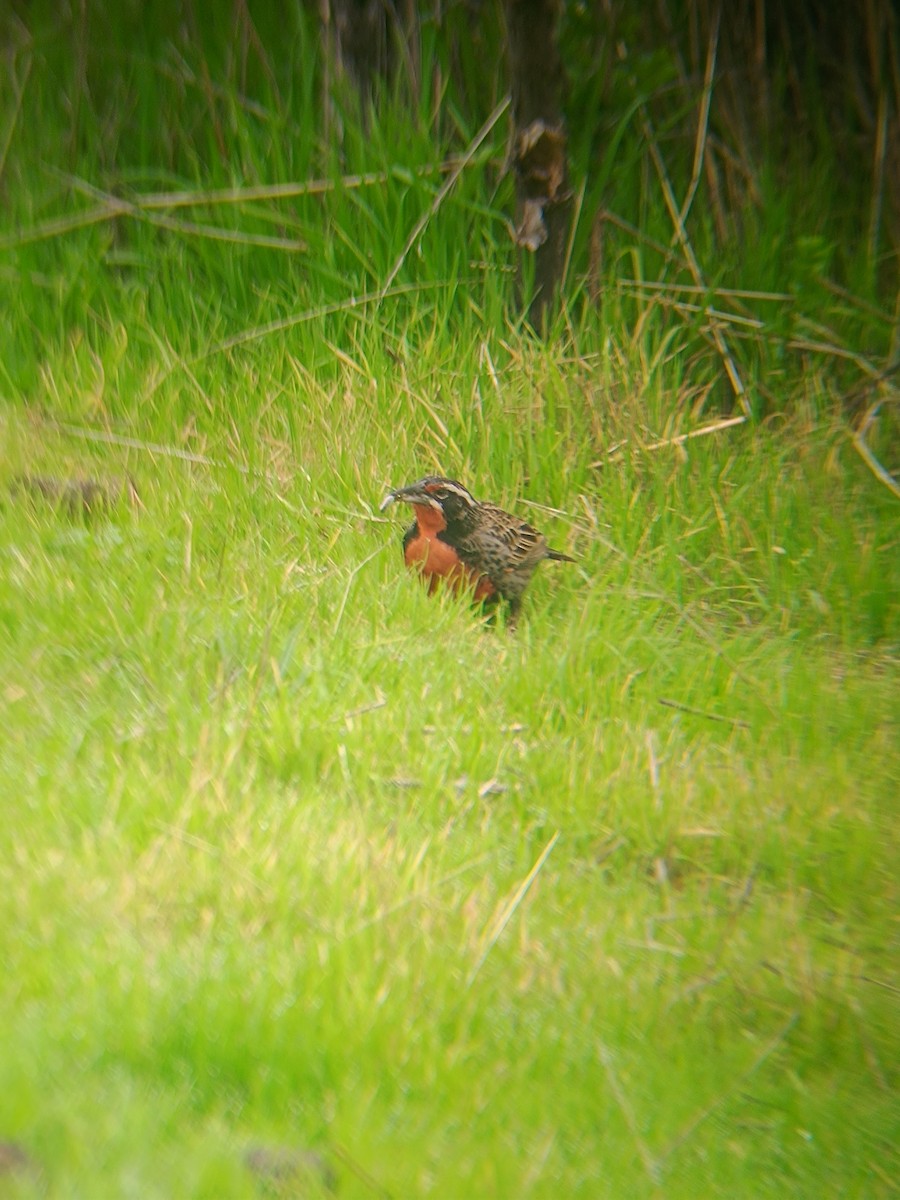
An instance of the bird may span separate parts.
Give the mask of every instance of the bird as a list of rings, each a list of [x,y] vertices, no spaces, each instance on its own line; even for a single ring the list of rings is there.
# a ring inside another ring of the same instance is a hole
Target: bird
[[[413,505],[415,519],[403,537],[403,552],[406,566],[419,569],[431,595],[442,582],[456,592],[470,590],[474,601],[494,607],[501,599],[509,604],[508,626],[515,629],[524,593],[537,566],[544,560],[575,562],[570,556],[551,548],[542,534],[516,516],[491,503],[477,501],[466,487],[454,479],[432,475],[391,491],[380,504],[380,512],[397,501]]]

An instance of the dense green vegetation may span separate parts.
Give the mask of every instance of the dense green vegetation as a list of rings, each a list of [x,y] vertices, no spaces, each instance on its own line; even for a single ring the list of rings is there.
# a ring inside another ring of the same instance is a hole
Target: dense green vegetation
[[[897,256],[887,212],[870,238],[878,172],[849,177],[834,125],[737,144],[715,102],[709,122],[746,184],[716,201],[702,178],[685,227],[709,291],[697,287],[671,223],[651,143],[681,204],[690,185],[703,76],[627,29],[628,67],[604,84],[572,52],[572,146],[577,218],[565,306],[544,340],[514,318],[502,74],[476,69],[500,34],[490,14],[476,32],[451,8],[456,36],[423,24],[423,83],[412,100],[401,85],[362,121],[348,94],[322,105],[322,45],[310,14],[234,8],[225,21],[182,6],[32,4],[3,18],[0,84],[0,521],[0,769],[7,811],[0,832],[0,1137],[30,1159],[23,1169],[0,1146],[0,1195],[163,1197],[327,1194],[332,1169],[339,1196],[889,1197],[898,1163],[898,501],[875,468],[896,469]],[[386,490],[437,469],[530,518],[579,563],[542,567],[515,637],[488,627],[458,598],[429,599],[399,562],[400,515],[377,513]],[[131,473],[141,498],[90,518],[8,487],[20,475],[105,481]],[[316,1152],[299,1179],[260,1179],[258,1148]],[[747,392],[747,421],[711,332],[709,306]],[[598,33],[572,5],[563,35],[584,49]],[[867,410],[868,463],[852,438]]]

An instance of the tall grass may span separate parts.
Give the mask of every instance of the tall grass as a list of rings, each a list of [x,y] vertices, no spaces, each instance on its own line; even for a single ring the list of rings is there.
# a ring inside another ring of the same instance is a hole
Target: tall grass
[[[512,313],[503,116],[473,148],[503,88],[465,58],[424,75],[412,115],[400,94],[361,120],[352,97],[337,96],[324,134],[318,33],[308,13],[186,11],[35,6],[4,24],[0,373],[4,548],[0,557],[0,766],[8,815],[0,830],[0,923],[3,957],[0,1134],[32,1164],[0,1177],[17,1196],[327,1194],[333,1168],[340,1196],[890,1196],[896,1174],[897,501],[852,442],[859,414],[882,401],[866,436],[881,466],[895,469],[893,377],[876,378],[896,353],[897,315],[853,247],[829,248],[859,201],[824,165],[814,181],[761,157],[756,180],[764,202],[741,213],[743,237],[723,246],[698,192],[688,232],[712,291],[692,293],[637,114],[642,103],[677,191],[691,150],[659,125],[654,61],[640,58],[616,156],[599,185],[586,171],[600,128],[572,142],[585,187],[566,304],[548,338],[537,341]],[[400,521],[376,512],[385,489],[436,469],[523,513],[579,561],[541,568],[516,637],[484,626],[462,601],[427,597],[399,562]],[[15,475],[106,478],[132,473],[142,501],[91,520],[5,492]],[[712,303],[752,400],[753,421],[725,423],[739,407],[708,328]],[[305,1153],[294,1179],[259,1178],[260,1150]],[[591,230],[597,185],[607,218]],[[249,191],[295,183],[292,195]]]

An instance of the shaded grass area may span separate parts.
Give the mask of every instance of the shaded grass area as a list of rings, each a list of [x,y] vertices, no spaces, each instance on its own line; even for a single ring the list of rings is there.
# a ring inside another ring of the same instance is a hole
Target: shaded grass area
[[[0,827],[1,1012],[0,1137],[25,1148],[40,1172],[0,1178],[21,1195],[249,1196],[266,1193],[247,1165],[248,1147],[314,1149],[337,1173],[339,1195],[889,1196],[897,1174],[897,533],[896,502],[855,453],[837,396],[882,385],[836,353],[789,350],[798,311],[881,365],[896,344],[896,322],[878,295],[835,297],[822,244],[792,263],[791,295],[737,352],[742,370],[766,387],[769,418],[674,445],[672,437],[718,422],[729,388],[700,323],[648,294],[664,210],[637,158],[616,184],[644,229],[612,253],[602,305],[573,301],[544,345],[506,317],[511,258],[502,219],[502,122],[412,247],[408,238],[447,176],[426,166],[471,144],[478,124],[448,105],[431,126],[425,97],[415,133],[387,108],[364,136],[346,111],[341,155],[313,137],[316,70],[270,76],[250,53],[244,75],[216,38],[181,41],[150,22],[117,74],[90,41],[68,62],[57,30],[37,19],[6,29],[11,58],[2,248],[0,672],[4,722],[0,761],[9,817]],[[386,489],[440,469],[531,519],[578,563],[541,568],[516,637],[483,626],[461,601],[427,598],[399,562],[400,521],[376,513]],[[198,205],[189,218],[238,234],[238,243],[110,210],[107,197],[316,178],[329,184],[314,196]],[[102,479],[133,474],[142,503],[87,520],[6,492],[21,473]],[[729,284],[777,287],[784,227],[811,199],[798,183]],[[87,183],[103,192],[92,224],[48,231],[40,222],[66,218]],[[870,437],[889,466],[895,427],[889,398]],[[303,24],[285,36],[290,64],[316,60]],[[302,1194],[327,1194],[330,1180],[312,1164]],[[377,295],[400,259],[394,291]]]

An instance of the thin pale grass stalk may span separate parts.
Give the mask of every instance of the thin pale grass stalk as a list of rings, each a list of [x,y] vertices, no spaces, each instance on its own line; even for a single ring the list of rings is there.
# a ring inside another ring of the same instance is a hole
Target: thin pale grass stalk
[[[461,279],[453,281],[432,281],[420,283],[397,284],[386,290],[382,288],[376,292],[369,292],[272,321],[241,332],[213,345],[190,361],[195,364],[220,353],[313,320],[340,312],[350,311],[372,304],[380,304],[385,298],[460,285],[466,281]]]
[[[607,1077],[612,1092],[635,1143],[645,1170],[652,1183],[660,1185],[660,1163],[650,1151],[640,1132],[634,1109],[627,1096],[615,1071],[611,1055],[602,1041],[598,1046],[598,1055]]]
[[[784,343],[786,348],[813,351],[854,362],[864,374],[877,383],[881,384],[900,369],[900,360],[897,356],[896,337],[900,336],[900,322],[893,326],[890,350],[887,356],[889,365],[880,366],[864,355],[839,344],[838,334],[829,327],[800,315],[797,323],[807,327],[817,333],[825,334],[834,339],[834,342],[819,341],[812,338],[793,338]],[[898,311],[900,311],[900,295],[898,295]]]
[[[870,1159],[867,1162],[868,1167],[878,1176],[889,1190],[894,1193],[900,1193],[900,1185],[880,1166],[874,1160]]]
[[[275,71],[250,13],[247,0],[238,0],[234,9],[235,28],[233,41],[238,42],[237,24],[240,24],[242,55],[241,88],[245,91],[247,82],[246,75],[247,53],[248,45],[252,47],[274,97],[278,116],[282,117],[285,111],[284,102],[279,88]]]
[[[359,572],[386,549],[383,544],[357,564],[350,573],[335,620],[332,632],[332,637],[336,636],[340,627],[352,587]]]
[[[363,1167],[358,1162],[341,1143],[330,1143],[330,1152],[349,1170],[353,1173],[364,1186],[384,1200],[394,1200],[393,1194]]]
[[[278,473],[270,470],[249,467],[233,459],[226,461],[174,447],[107,431],[87,428],[47,419],[45,424],[59,435],[102,444],[118,446],[155,456],[170,458],[218,470],[235,470],[244,475],[281,483]],[[323,504],[330,507],[342,516],[379,524],[389,524],[387,520],[371,513],[347,509],[324,500]],[[275,496],[277,501],[298,516],[300,512],[276,491]],[[306,475],[303,468],[295,465],[294,469]]]
[[[191,191],[140,193],[131,201],[137,206],[146,210],[204,205],[213,206],[249,202],[287,199],[328,194],[338,189],[349,191],[384,184],[395,176],[393,169],[341,176],[337,179],[320,179],[195,192]],[[458,159],[454,157],[435,164],[429,164],[408,169],[410,175],[421,178],[438,173],[444,174],[454,169]]]
[[[707,191],[717,234],[722,244],[727,243],[729,236],[729,223],[722,197],[722,190],[719,171],[713,151],[713,139],[709,137],[707,145],[708,152],[704,155],[704,166],[706,178]]]
[[[881,399],[870,406],[859,427],[852,436],[853,445],[877,479],[893,493],[900,500],[900,484],[894,477],[879,461],[869,446],[865,436],[875,420],[882,405],[885,401]]]
[[[900,988],[887,980],[877,978],[864,974],[857,974],[849,976],[850,978],[857,979],[885,990],[892,995],[900,997]]]
[[[66,179],[74,189],[101,201],[106,205],[109,218],[126,216],[173,232],[241,245],[249,245],[295,253],[309,250],[305,242],[262,234],[249,234],[220,227],[185,221],[141,209],[130,202],[114,196],[77,177],[66,175]]]
[[[410,251],[453,187],[464,169],[471,163],[477,150],[509,107],[510,99],[507,95],[494,109],[470,143],[466,150],[454,166],[449,176],[438,192],[429,208],[418,221],[411,232],[404,247],[384,282],[380,294],[380,300],[385,297],[401,269]]]
[[[485,340],[481,342],[480,352],[480,356],[482,363],[486,364],[488,372],[498,400],[502,400],[502,395],[501,388],[497,372],[487,341]]]
[[[570,223],[560,283],[560,294],[565,294],[565,291],[573,253],[576,234],[583,207],[587,183],[587,178],[584,178],[576,196],[574,209]]]
[[[712,317],[710,328],[712,327],[712,321],[746,326],[759,330],[766,328],[764,324],[760,319],[731,313],[705,305],[699,305],[676,301],[660,293],[656,297],[656,303],[662,307],[670,308],[687,317],[697,315]],[[617,287],[622,288],[621,283],[617,283]]]
[[[661,297],[658,302],[664,307],[671,307],[680,315],[684,317],[687,324],[691,324],[695,315],[708,316],[713,319],[702,327],[710,332],[719,323],[732,326],[741,326],[757,331],[766,329],[763,321],[758,318],[745,316],[710,307],[700,306],[683,302],[673,302]],[[753,335],[745,332],[745,336]]]
[[[161,360],[165,363],[164,377],[168,376],[177,368],[181,369],[206,404],[208,411],[212,414],[216,410],[211,398],[201,384],[187,361],[176,352],[168,341],[163,339],[151,326],[149,332],[158,349]]]
[[[26,63],[24,77],[19,85],[15,89],[15,100],[13,109],[10,116],[0,152],[0,182],[3,178],[8,154],[19,118],[26,88],[29,79],[32,66],[32,60],[30,54]]]
[[[470,988],[480,971],[494,946],[500,937],[539,873],[560,836],[560,832],[556,831],[544,848],[531,870],[516,890],[512,898],[496,921],[483,950],[468,977],[465,987]]]
[[[697,286],[705,286],[705,281],[684,224],[681,220],[670,179],[645,106],[639,109],[643,131],[658,174],[665,202],[675,229],[676,236]],[[742,380],[723,334],[717,323],[711,322],[711,331],[714,342],[723,362],[734,392],[746,416],[752,416],[751,409]]]
[[[745,424],[748,419],[744,414],[725,419],[686,433],[677,435],[640,447],[642,451],[651,452],[667,447],[677,445],[694,438],[706,436],[734,426]],[[593,462],[588,466],[592,469],[601,468],[611,459],[617,455],[621,455],[622,450],[629,444],[629,438],[617,443],[608,450],[606,459]]]
[[[749,163],[730,146],[714,133],[709,135],[709,145],[724,162],[726,166],[742,177],[746,186],[752,204],[758,209],[763,209],[765,204],[760,186]]]
[[[804,350],[842,359],[852,362],[871,378],[880,381],[884,376],[884,371],[858,352],[834,344],[802,338],[791,338],[785,344],[787,349],[796,350]]]
[[[867,242],[870,267],[876,268],[883,210],[887,154],[889,141],[888,133],[892,108],[896,111],[900,95],[900,65],[895,44],[896,22],[889,17],[890,6],[869,1],[865,6],[865,28],[870,70],[873,84],[877,92],[877,113],[875,121],[875,137],[872,175],[873,181]],[[894,96],[890,94],[893,82]]]
[[[340,142],[341,120],[337,113],[335,98],[334,77],[338,56],[336,41],[336,34],[329,0],[321,0],[318,6],[320,23],[322,30],[322,76],[318,99],[323,122],[323,141],[325,145]],[[336,137],[335,125],[338,131]]]
[[[753,865],[747,874],[738,894],[725,915],[725,920],[721,927],[714,949],[704,971],[705,980],[696,982],[683,991],[678,1003],[699,988],[707,985],[720,977],[717,969],[720,965],[727,948],[733,938],[738,923],[747,908],[754,890],[759,869],[757,865]],[[697,836],[721,836],[720,831],[702,831]],[[693,836],[685,830],[682,836]],[[666,1007],[670,1011],[671,1006]]]
[[[696,295],[708,295],[739,299],[779,302],[792,302],[796,299],[792,294],[780,292],[767,292],[744,289],[726,288],[718,286],[712,288],[684,283],[660,281],[646,281],[629,278],[620,278],[616,281],[618,286],[627,286],[647,290],[665,292],[678,292]]]
[[[440,432],[444,445],[450,437],[450,432],[448,427],[426,396],[412,388],[409,380],[406,362],[402,360],[400,366],[400,371],[402,378],[402,390],[410,399],[413,403],[425,409],[433,425]],[[440,465],[438,461],[434,460],[435,471],[440,472]]]
[[[568,521],[573,524],[575,523],[574,518],[567,511],[535,501],[522,498],[516,503]]]
[[[323,195],[338,190],[355,190],[387,183],[393,175],[392,170],[344,176],[337,180],[318,179],[309,181],[216,190],[143,193],[127,201],[113,195],[95,190],[94,194],[105,197],[103,203],[80,213],[49,219],[23,231],[0,237],[0,249],[9,249],[52,238],[105,221],[129,215],[151,221],[146,215],[160,209],[200,206],[215,206]],[[413,169],[411,174],[421,177],[453,170],[456,159],[452,158],[438,164],[431,164]],[[86,192],[92,186],[63,172],[54,172],[78,190]],[[193,228],[189,223],[178,223],[167,227],[180,232],[191,232]],[[151,222],[163,226],[162,220],[156,219]]]
[[[610,210],[604,208],[599,211],[596,219],[600,222],[607,221],[638,241],[646,245],[664,257],[665,261],[669,264],[685,265],[682,259],[673,252],[671,248],[648,235],[632,223]]]
[[[122,214],[117,211],[112,211],[108,203],[71,216],[50,219],[22,232],[0,236],[0,250],[13,249],[41,240],[45,240],[65,234],[77,229],[84,228],[103,222]]]
[[[317,506],[336,514],[342,519],[340,523],[345,526],[347,518],[379,525],[392,525],[391,520],[371,511],[371,509],[367,512],[361,509],[351,509],[326,496],[320,496],[317,500]],[[298,512],[294,507],[293,511]]]
[[[799,1014],[795,1012],[778,1032],[766,1045],[747,1070],[737,1076],[719,1096],[691,1119],[684,1128],[660,1154],[658,1160],[662,1164],[674,1154],[714,1112],[718,1110],[732,1094],[748,1080],[778,1048],[784,1041],[799,1019]]]
[[[591,226],[588,250],[587,278],[587,293],[592,304],[596,306],[601,302],[603,290],[602,283],[605,243],[603,221],[599,213],[595,213]]]
[[[827,290],[841,299],[851,304],[862,312],[875,318],[892,328],[897,328],[897,317],[878,307],[870,301],[861,298],[827,277],[821,277],[818,282]]]
[[[682,604],[664,593],[655,591],[639,591],[628,588],[620,590],[619,594],[626,599],[649,599],[664,604],[675,611],[679,617],[699,635],[736,677],[753,690],[761,704],[773,715],[777,712],[764,686],[758,681],[749,676],[725,653],[720,642],[705,628],[701,622],[690,614]],[[626,561],[634,561],[625,555]]]
[[[693,166],[691,179],[679,216],[679,222],[683,226],[694,200],[699,183],[706,153],[709,118],[718,45],[718,40],[721,15],[721,4],[716,10],[709,38],[702,99],[698,123]]]
[[[873,176],[873,188],[868,235],[868,253],[870,265],[874,267],[877,261],[883,205],[885,174],[885,167],[888,140],[887,135],[889,116],[889,109],[886,91],[882,87],[879,97],[879,109],[877,122]]]
[[[63,422],[47,420],[46,424],[52,429],[62,435],[103,444],[114,445],[162,457],[172,458],[198,465],[221,469],[234,469],[245,475],[265,476],[265,472],[253,469],[233,461],[226,462],[170,446],[118,434],[76,426]]]
[[[749,724],[744,720],[710,712],[681,703],[672,699],[659,697],[658,700],[661,706],[714,721],[728,724],[745,729],[749,728]]]
[[[259,894],[265,890],[262,882],[251,872],[235,864],[232,856],[226,856],[220,847],[188,831],[182,827],[153,818],[151,823],[171,838],[206,854],[228,869],[235,876],[250,886]]]
[[[168,48],[175,62],[174,66],[164,61],[135,55],[134,61],[145,66],[149,63],[152,69],[167,79],[179,84],[183,83],[198,89],[202,86],[195,74],[183,56],[170,44]],[[224,85],[211,82],[212,94],[218,99],[234,105],[263,122],[272,122],[273,112],[262,104]],[[295,122],[291,121],[286,126],[287,132],[298,137],[306,132]]]
[[[382,907],[373,915],[359,922],[343,935],[341,940],[346,940],[381,922],[412,905],[426,900],[441,888],[489,860],[490,855],[485,853],[464,863],[422,890],[408,895],[392,905]]]
[[[251,728],[255,725],[257,708],[267,674],[266,666],[273,661],[270,650],[273,631],[283,616],[287,605],[286,599],[282,598],[269,613],[264,632],[262,647],[259,651],[256,668],[249,667],[253,677],[251,693],[244,706],[243,719],[238,728],[236,736],[230,739],[230,744],[220,767],[221,778],[226,778],[238,756],[242,754]]]
[[[335,342],[328,338],[324,338],[323,343],[332,353],[337,360],[350,371],[356,374],[363,380],[368,383],[372,378],[372,373],[355,360],[352,356],[339,347]]]

